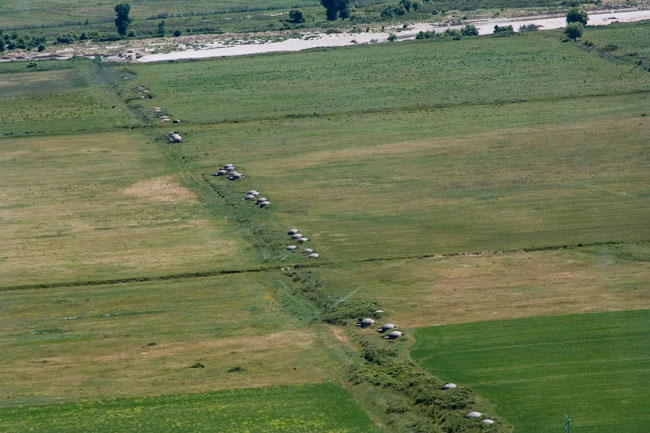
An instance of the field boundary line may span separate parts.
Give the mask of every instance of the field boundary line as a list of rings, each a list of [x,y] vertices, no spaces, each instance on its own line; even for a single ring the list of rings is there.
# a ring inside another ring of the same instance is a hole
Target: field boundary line
[[[10,291],[71,287],[98,286],[132,283],[179,280],[251,273],[258,273],[277,270],[282,268],[305,269],[326,267],[341,263],[336,261],[324,261],[319,263],[304,264],[298,263],[281,263],[253,268],[229,269],[201,271],[154,276],[140,276],[101,280],[89,280],[65,282],[16,285],[0,287],[0,292]],[[489,255],[500,255],[518,253],[527,253],[558,250],[573,250],[587,247],[650,243],[650,240],[641,240],[637,241],[611,241],[557,245],[499,250],[492,250],[469,252],[460,252],[377,258],[369,258],[353,260],[348,260],[344,263],[363,263],[423,259],[442,259],[458,257],[479,257]]]
[[[351,260],[351,262],[364,263],[362,262],[385,261],[390,261],[416,259],[420,259],[439,258],[439,259],[465,256],[468,257],[492,255],[498,255],[518,253],[526,253],[559,250],[571,250],[590,247],[601,246],[607,246],[631,244],[643,244],[650,243],[650,240],[640,240],[636,241],[603,241],[588,243],[566,244],[535,247],[518,248],[501,250],[490,250],[471,252],[463,252],[419,255],[394,257],[375,258],[371,258],[355,260]]]
[[[58,288],[66,287],[98,286],[130,283],[163,281],[174,280],[179,280],[217,276],[239,274],[263,272],[276,269],[276,266],[242,269],[203,271],[155,276],[145,276],[127,277],[115,279],[97,280],[89,280],[65,282],[29,284],[0,287],[0,292],[5,291]]]

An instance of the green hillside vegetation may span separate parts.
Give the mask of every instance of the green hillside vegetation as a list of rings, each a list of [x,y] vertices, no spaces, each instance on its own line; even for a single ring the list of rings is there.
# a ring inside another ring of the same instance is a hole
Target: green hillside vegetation
[[[639,432],[646,431],[650,417],[645,409],[650,393],[646,385],[650,379],[650,310],[565,316],[486,322],[420,329],[415,332],[416,344],[411,355],[432,374],[470,386],[498,405],[500,414],[513,423],[515,431],[547,433],[559,431],[563,428],[565,413],[574,421],[572,430],[598,433]]]
[[[171,431],[182,433],[204,433],[217,431],[225,433],[290,433],[300,431],[319,433],[373,433],[379,431],[342,388],[334,384],[328,383],[317,385],[240,390],[226,392],[123,399],[77,404],[64,404],[32,407],[28,409],[6,409],[0,412],[0,428],[7,433],[54,431],[65,433],[87,432],[110,433],[133,431],[152,433]]]

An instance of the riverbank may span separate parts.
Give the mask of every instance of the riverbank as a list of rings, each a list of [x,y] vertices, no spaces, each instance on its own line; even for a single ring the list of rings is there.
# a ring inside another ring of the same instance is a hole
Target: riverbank
[[[92,58],[99,57],[106,61],[137,62],[152,62],[238,56],[279,52],[289,52],[320,48],[347,46],[361,44],[385,43],[393,33],[398,41],[415,39],[418,33],[432,31],[439,33],[449,29],[458,29],[468,24],[475,25],[480,35],[492,34],[495,25],[502,26],[512,25],[515,32],[522,26],[534,24],[541,30],[550,30],[564,27],[566,23],[564,14],[509,18],[496,18],[456,22],[434,23],[396,24],[374,28],[369,27],[365,32],[324,33],[311,31],[305,32],[271,32],[260,34],[197,35],[174,38],[161,38],[119,41],[103,44],[90,42],[68,46],[60,50],[42,53],[20,52],[5,55],[0,61],[33,60],[65,60],[77,56]],[[632,22],[650,19],[650,10],[603,10],[590,14],[588,26],[602,26],[617,22]]]

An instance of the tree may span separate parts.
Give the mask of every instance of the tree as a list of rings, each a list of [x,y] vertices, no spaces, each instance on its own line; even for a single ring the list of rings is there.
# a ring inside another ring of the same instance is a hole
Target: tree
[[[583,26],[581,23],[577,22],[573,22],[568,24],[565,29],[564,32],[567,37],[573,40],[574,40],[582,36],[583,30]]]
[[[126,34],[128,27],[132,20],[129,17],[130,5],[126,3],[121,3],[116,5],[114,9],[117,16],[114,21],[116,27],[119,35],[123,36]]]
[[[164,37],[165,33],[165,21],[163,20],[161,20],[158,25],[157,30],[157,32],[160,37]]]
[[[576,7],[569,9],[567,14],[566,19],[567,24],[574,23],[580,23],[583,25],[587,25],[588,18],[587,13],[581,10]]]
[[[294,23],[303,23],[305,20],[302,11],[297,9],[294,9],[289,12],[289,22]]]
[[[6,46],[4,38],[0,35],[0,52],[1,52],[5,51],[5,46]]]
[[[348,8],[349,2],[349,0],[337,0],[337,9],[339,14],[339,18],[343,19],[348,18],[349,18],[350,14],[349,7]]]
[[[326,11],[326,18],[331,21],[336,20],[337,16],[336,4],[336,0],[320,0],[321,5],[325,7]]]
[[[349,0],[320,0],[321,4],[325,7],[327,20],[331,21],[336,20],[338,16],[343,19],[349,17],[349,7],[348,9]]]

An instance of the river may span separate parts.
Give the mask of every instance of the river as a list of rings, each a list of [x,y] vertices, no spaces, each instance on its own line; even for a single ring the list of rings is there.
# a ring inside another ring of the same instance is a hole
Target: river
[[[542,30],[557,29],[566,26],[565,15],[553,17],[536,17],[508,19],[491,19],[469,22],[453,26],[437,26],[433,24],[421,23],[413,24],[406,29],[396,26],[384,32],[343,33],[337,34],[305,33],[302,38],[295,38],[277,42],[255,41],[248,41],[232,45],[226,45],[216,42],[199,49],[189,49],[158,54],[147,54],[136,60],[140,62],[148,62],[248,55],[265,53],[298,51],[316,48],[348,46],[358,44],[380,43],[387,42],[390,33],[395,33],[398,41],[415,39],[416,35],[421,31],[432,31],[441,32],[449,28],[459,28],[467,24],[471,24],[477,27],[480,35],[491,34],[495,25],[503,26],[512,25],[516,32],[521,25],[535,24]],[[607,25],[613,22],[630,22],[650,19],[650,10],[639,10],[635,11],[600,11],[589,16],[588,25],[593,26]]]

